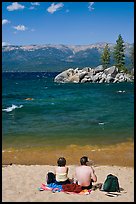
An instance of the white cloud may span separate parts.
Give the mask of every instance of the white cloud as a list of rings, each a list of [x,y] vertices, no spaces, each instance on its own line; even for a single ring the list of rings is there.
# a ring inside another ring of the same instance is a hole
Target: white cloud
[[[28,9],[33,10],[36,8],[33,6],[32,6]]]
[[[32,10],[36,9],[36,6],[39,6],[41,4],[38,2],[31,2],[32,7],[31,5],[29,9]]]
[[[6,42],[2,42],[2,46],[5,46],[10,45],[10,44]]]
[[[6,19],[3,19],[2,21],[2,25],[10,23],[10,21]]]
[[[91,11],[95,8],[92,7],[94,3],[95,2],[89,2],[89,7],[88,5],[89,11]]]
[[[47,11],[52,14],[53,13],[57,11],[59,9],[65,5],[62,3],[54,4],[53,2],[50,7],[47,8]]]
[[[41,4],[38,2],[31,2],[31,5],[35,6],[39,6]]]
[[[17,25],[19,26],[14,26],[13,28],[19,31],[23,31],[28,30],[26,29],[28,28],[23,25]]]
[[[19,10],[20,9],[24,9],[26,7],[22,5],[17,2],[13,2],[11,5],[7,6],[7,10],[10,11]]]

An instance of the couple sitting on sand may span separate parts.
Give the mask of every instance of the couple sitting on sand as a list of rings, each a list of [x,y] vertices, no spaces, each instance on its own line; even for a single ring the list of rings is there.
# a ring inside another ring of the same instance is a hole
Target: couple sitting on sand
[[[91,189],[92,187],[92,182],[96,182],[97,180],[97,176],[95,174],[94,170],[91,166],[87,166],[87,164],[89,161],[88,157],[84,156],[80,159],[80,162],[81,166],[76,167],[75,172],[74,178],[70,179],[68,177],[68,167],[66,165],[66,159],[64,157],[60,157],[57,162],[58,165],[55,170],[55,174],[51,173],[53,172],[48,172],[46,180],[47,182],[47,184],[52,183],[59,184],[57,185],[62,185],[66,184],[75,183],[81,186],[82,188],[82,190],[87,189]]]

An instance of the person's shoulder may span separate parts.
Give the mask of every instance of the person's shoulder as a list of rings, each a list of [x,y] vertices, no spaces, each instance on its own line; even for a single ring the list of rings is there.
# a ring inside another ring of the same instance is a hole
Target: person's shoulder
[[[93,170],[92,166],[85,166],[86,170],[87,169]]]
[[[94,172],[94,168],[92,166],[88,166],[88,169],[90,169],[90,171]]]
[[[81,166],[76,166],[75,168],[76,170],[81,168]]]

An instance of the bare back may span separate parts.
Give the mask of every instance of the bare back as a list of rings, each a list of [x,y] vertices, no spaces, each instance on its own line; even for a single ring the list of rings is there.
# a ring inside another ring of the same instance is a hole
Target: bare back
[[[57,168],[56,166],[55,173],[56,177],[56,181],[59,181],[57,182],[62,181],[66,181],[68,178],[68,167],[64,166],[60,167],[59,165]]]
[[[64,166],[64,167],[57,166],[55,170],[55,173],[68,173],[68,167]]]
[[[92,167],[84,165],[80,165],[82,166],[76,167],[75,175],[79,185],[84,186],[89,186],[91,181],[92,178],[95,183],[97,180],[97,178],[94,172],[94,169]]]

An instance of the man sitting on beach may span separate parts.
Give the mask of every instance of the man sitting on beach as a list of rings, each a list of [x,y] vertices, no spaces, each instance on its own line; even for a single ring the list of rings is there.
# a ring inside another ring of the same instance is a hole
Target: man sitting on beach
[[[86,189],[91,189],[92,187],[92,182],[96,182],[97,180],[97,175],[96,177],[94,169],[90,166],[87,166],[87,162],[89,162],[89,161],[88,157],[84,156],[80,159],[80,162],[81,166],[76,167],[75,174],[75,178],[77,182],[77,184],[81,185],[83,190]]]

